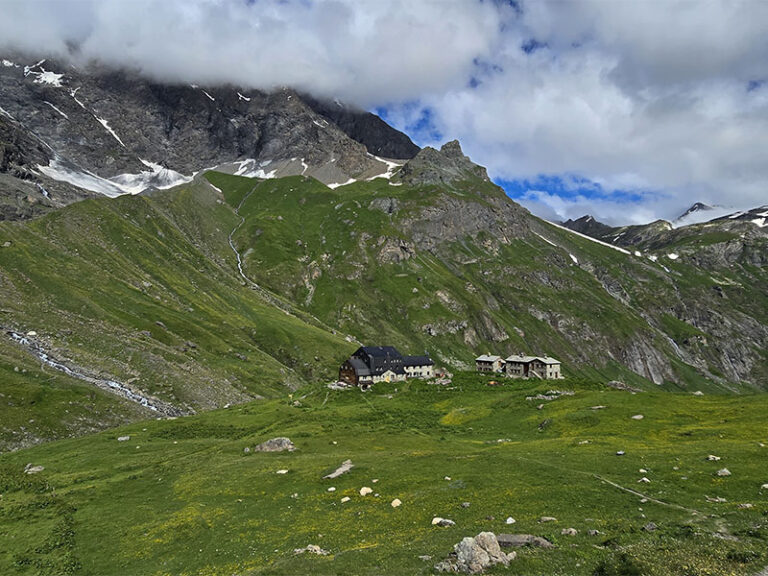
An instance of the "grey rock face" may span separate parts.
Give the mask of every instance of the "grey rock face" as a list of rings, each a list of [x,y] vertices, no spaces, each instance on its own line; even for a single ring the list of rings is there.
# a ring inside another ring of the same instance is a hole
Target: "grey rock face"
[[[430,147],[424,148],[411,160],[404,165],[400,173],[402,181],[415,186],[434,185],[445,185],[457,181],[478,178],[484,181],[489,181],[485,168],[472,163],[470,159],[463,154],[459,142],[455,140],[444,145],[439,151]]]
[[[47,165],[51,159],[68,162],[69,168],[106,178],[147,171],[143,159],[185,175],[230,162],[252,158],[268,172],[277,169],[276,176],[299,174],[311,175],[326,183],[341,183],[353,178],[365,178],[385,172],[389,167],[371,155],[408,159],[419,150],[406,135],[399,133],[372,114],[307,99],[287,88],[270,93],[233,87],[209,87],[163,84],[145,79],[133,72],[112,70],[94,65],[84,68],[73,68],[61,62],[19,55],[3,55],[19,65],[0,67],[0,152],[0,171],[19,177],[17,166]],[[56,74],[51,82],[41,81],[43,71]],[[9,134],[9,119],[16,120],[12,129],[21,134]]]

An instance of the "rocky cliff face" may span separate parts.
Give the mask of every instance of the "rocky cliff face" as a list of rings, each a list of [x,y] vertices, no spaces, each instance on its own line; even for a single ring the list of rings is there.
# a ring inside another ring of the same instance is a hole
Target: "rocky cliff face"
[[[182,182],[203,169],[229,164],[229,171],[251,176],[274,177],[297,174],[312,176],[330,185],[372,177],[389,171],[394,166],[375,156],[406,160],[419,150],[407,136],[394,130],[372,114],[306,97],[286,88],[271,93],[227,87],[204,87],[192,85],[166,85],[149,81],[129,71],[108,70],[95,65],[81,70],[55,61],[8,55],[0,68],[0,107],[5,124],[0,139],[6,149],[0,171],[13,177],[63,180],[82,189],[114,196]],[[22,132],[27,140],[24,168],[10,166],[13,142],[18,141]],[[12,121],[15,134],[8,134],[7,123]]]

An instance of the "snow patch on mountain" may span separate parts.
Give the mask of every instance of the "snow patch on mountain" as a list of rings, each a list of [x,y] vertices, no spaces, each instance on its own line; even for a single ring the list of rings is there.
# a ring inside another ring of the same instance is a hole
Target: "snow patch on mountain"
[[[339,187],[348,185],[358,181],[352,177],[345,182],[331,183],[327,184],[328,188],[335,189]]]
[[[210,95],[209,93],[204,90],[202,90],[202,91],[208,99],[215,102],[215,98]]]
[[[66,119],[68,119],[68,115],[62,111],[60,109],[50,102],[46,101],[44,101],[44,103],[51,107],[51,108],[62,116]]]
[[[276,177],[277,169],[267,172],[263,169],[272,163],[272,160],[263,161],[259,163],[254,159],[247,159],[246,160],[235,162],[235,164],[239,166],[234,175],[250,178],[271,179]]]
[[[387,170],[384,172],[368,178],[368,180],[373,180],[379,178],[391,179],[394,174],[396,170],[403,166],[403,163],[400,163],[382,158],[368,153],[367,155],[373,158],[378,161],[383,163],[387,166]]]
[[[608,247],[612,249],[628,255],[632,255],[629,251],[619,247],[596,239],[586,235],[557,224],[550,221],[545,221],[550,225],[565,231],[571,234],[576,235],[582,238],[601,245]]]
[[[7,117],[8,118],[15,121],[15,119],[11,114],[1,107],[0,108],[0,114]]]
[[[137,174],[123,174],[107,179],[99,176],[91,172],[54,159],[47,166],[37,165],[38,170],[43,174],[55,180],[66,182],[74,186],[113,198],[125,194],[130,194],[134,195],[150,188],[165,189],[181,184],[191,182],[191,178],[157,164],[144,160],[140,161],[151,170],[141,172]]]
[[[80,88],[79,86],[78,88],[70,90],[70,95],[81,108],[86,109],[85,105],[76,97],[77,92],[81,89]]]
[[[115,132],[109,125],[107,121],[99,117],[94,114],[94,118],[116,139],[121,146],[125,148],[126,146],[120,138]]]
[[[716,206],[712,207],[701,204],[697,204],[671,223],[674,228],[679,228],[685,226],[707,222],[728,215],[732,209],[721,206]]]
[[[3,59],[2,61],[2,65],[5,67],[14,67],[18,68],[20,66],[13,62],[6,59]]]
[[[238,97],[240,101],[250,102],[251,100],[251,98],[243,95],[239,92],[237,92]]]

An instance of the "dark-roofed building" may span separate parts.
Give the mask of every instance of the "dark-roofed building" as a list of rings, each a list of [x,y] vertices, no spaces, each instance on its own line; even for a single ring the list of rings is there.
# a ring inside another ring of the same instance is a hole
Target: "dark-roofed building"
[[[404,357],[396,348],[389,346],[364,346],[355,351],[350,358],[341,365],[339,372],[339,381],[366,388],[374,383],[384,381],[388,382],[397,381],[402,381],[409,377],[429,378],[434,376],[434,362],[427,356],[410,356]]]

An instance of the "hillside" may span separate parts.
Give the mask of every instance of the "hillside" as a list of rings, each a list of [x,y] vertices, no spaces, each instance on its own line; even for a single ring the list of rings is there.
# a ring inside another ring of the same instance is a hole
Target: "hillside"
[[[517,559],[493,574],[643,575],[660,576],[679,574],[752,576],[768,564],[765,490],[766,396],[693,396],[656,391],[635,394],[571,380],[557,383],[558,390],[571,393],[538,398],[551,388],[546,383],[516,382],[493,388],[475,374],[457,374],[451,387],[414,381],[378,387],[372,394],[310,386],[292,395],[170,421],[145,422],[79,439],[51,443],[0,458],[0,572],[10,574],[158,575],[163,574],[429,574],[463,537],[483,532],[531,534],[551,540],[555,548],[517,548]],[[280,435],[292,439],[296,451],[263,454],[252,448]],[[349,458],[355,467],[335,479],[322,479]],[[328,552],[325,556],[294,552],[312,544]],[[432,526],[435,516],[454,520],[454,527]],[[23,473],[28,464],[45,468],[34,475]],[[371,487],[372,494],[360,496],[361,487]]]
[[[535,218],[512,201],[451,143],[440,150],[425,149],[392,177],[360,181],[333,189],[305,176],[260,180],[211,172],[177,188],[142,195],[86,200],[31,221],[0,223],[0,323],[6,334],[0,344],[3,370],[19,379],[19,367],[41,399],[55,393],[40,382],[51,365],[31,370],[41,352],[79,373],[90,392],[114,416],[73,419],[43,403],[28,403],[32,392],[11,391],[1,436],[6,449],[99,428],[137,416],[126,390],[155,406],[154,416],[183,414],[282,393],[283,389],[334,378],[339,363],[361,342],[390,344],[412,353],[426,352],[451,369],[472,367],[474,355],[490,351],[507,354],[525,351],[559,357],[567,374],[689,391],[766,389],[768,324],[764,269],[753,261],[719,269],[716,275],[687,255],[671,261],[666,251],[628,254]],[[66,375],[52,374],[62,402],[70,401]],[[31,335],[22,347],[9,332]],[[766,253],[758,237],[754,253]]]

